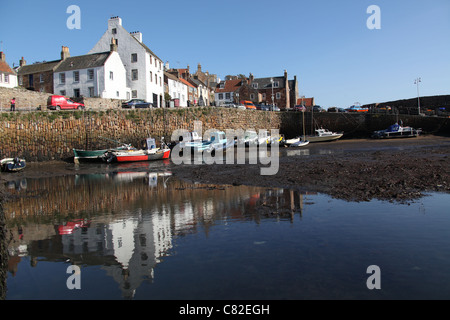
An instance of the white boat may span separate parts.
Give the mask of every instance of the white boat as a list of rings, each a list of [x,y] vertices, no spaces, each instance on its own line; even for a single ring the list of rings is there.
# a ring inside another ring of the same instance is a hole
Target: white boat
[[[401,124],[395,123],[388,128],[384,130],[375,131],[372,135],[372,138],[402,138],[415,137],[419,136],[422,131],[421,129],[415,129],[411,127],[407,126],[402,126]]]
[[[1,160],[0,163],[0,168],[2,172],[17,172],[23,170],[26,166],[26,161],[23,159],[17,158],[6,158]]]
[[[316,134],[307,136],[306,135],[306,139],[312,143],[315,142],[321,142],[337,140],[343,136],[343,132],[332,132],[327,129],[320,128],[315,130]]]
[[[290,147],[302,147],[308,145],[310,142],[308,140],[304,141],[302,140],[298,140],[300,141],[290,144]]]
[[[306,139],[305,133],[305,129],[304,112],[301,113],[303,113],[302,117],[303,125],[303,137],[298,137],[291,139],[286,140],[285,143],[287,145],[291,147],[303,147],[309,144],[310,143],[309,139]]]

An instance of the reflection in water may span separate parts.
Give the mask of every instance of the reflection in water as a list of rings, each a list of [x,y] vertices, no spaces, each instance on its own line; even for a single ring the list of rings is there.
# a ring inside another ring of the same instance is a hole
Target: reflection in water
[[[17,276],[19,262],[26,257],[34,268],[41,261],[64,262],[78,265],[99,266],[118,283],[124,298],[132,298],[143,281],[154,281],[154,268],[173,252],[175,239],[202,231],[207,234],[216,221],[254,221],[259,224],[262,219],[271,218],[293,221],[296,214],[301,216],[303,209],[303,194],[283,189],[266,189],[242,186],[236,187],[192,184],[180,181],[171,176],[170,172],[140,172],[126,171],[121,170],[113,173],[65,176],[40,179],[29,179],[9,184],[9,191],[18,198],[3,205],[11,237],[8,249],[10,257],[8,268],[12,275]]]

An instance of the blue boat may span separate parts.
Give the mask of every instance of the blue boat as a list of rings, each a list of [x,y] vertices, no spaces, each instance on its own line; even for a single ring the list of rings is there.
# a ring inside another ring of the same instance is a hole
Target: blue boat
[[[233,148],[235,144],[234,138],[229,140],[226,137],[225,132],[221,131],[215,131],[211,133],[209,138],[205,140],[187,142],[183,145],[185,150],[189,150],[193,153],[199,154],[200,153],[205,152],[213,154],[217,151],[220,150],[226,151],[227,148]]]

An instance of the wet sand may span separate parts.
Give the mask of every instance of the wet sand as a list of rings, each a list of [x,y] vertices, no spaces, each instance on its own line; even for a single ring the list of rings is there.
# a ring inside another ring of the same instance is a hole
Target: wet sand
[[[450,137],[430,136],[416,138],[385,140],[362,139],[340,140],[332,142],[312,143],[305,147],[293,148],[280,148],[279,169],[277,175],[265,176],[260,174],[261,165],[216,164],[212,165],[175,165],[168,160],[164,164],[155,162],[125,165],[109,165],[94,163],[84,163],[78,166],[72,163],[59,161],[42,163],[29,163],[24,171],[17,173],[0,173],[0,181],[5,182],[25,178],[37,178],[64,175],[99,173],[104,173],[121,170],[134,171],[147,171],[152,168],[171,171],[179,179],[196,182],[220,185],[244,185],[288,188],[300,191],[324,193],[336,198],[354,201],[368,201],[372,199],[395,201],[406,201],[419,198],[429,191],[450,192]]]

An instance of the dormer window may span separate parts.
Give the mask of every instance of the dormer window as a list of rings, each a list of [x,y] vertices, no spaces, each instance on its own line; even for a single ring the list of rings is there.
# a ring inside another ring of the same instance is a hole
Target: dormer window
[[[258,89],[258,83],[253,83],[252,86],[254,89]]]
[[[226,85],[224,83],[220,83],[220,89],[224,89],[224,85]]]

